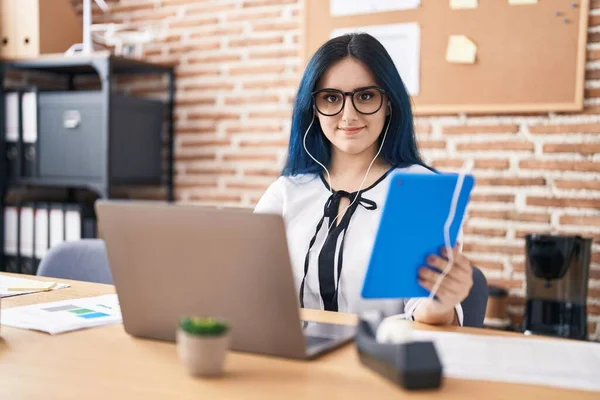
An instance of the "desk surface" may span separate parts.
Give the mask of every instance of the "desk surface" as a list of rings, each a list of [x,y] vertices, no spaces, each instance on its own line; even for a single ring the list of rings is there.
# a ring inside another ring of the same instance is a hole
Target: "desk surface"
[[[259,399],[271,398],[278,399],[314,398],[331,399],[400,398],[409,397],[454,399],[477,398],[496,399],[528,398],[559,399],[597,399],[597,393],[516,384],[452,379],[445,378],[440,391],[408,392],[394,385],[362,366],[352,344],[312,361],[297,361],[233,352],[228,353],[225,376],[217,379],[201,379],[188,376],[177,356],[175,344],[134,338],[124,332],[122,324],[54,335],[2,326],[0,333],[0,399],[74,398],[83,399],[141,399],[160,398],[195,399]],[[2,308],[114,293],[114,286],[72,281],[63,281],[72,284],[69,288],[1,299]],[[355,324],[357,318],[353,315],[302,309],[303,318],[317,321]],[[493,332],[481,329],[452,327],[444,330],[483,334]],[[419,324],[415,324],[415,329],[440,329]],[[494,334],[512,334],[493,331]]]

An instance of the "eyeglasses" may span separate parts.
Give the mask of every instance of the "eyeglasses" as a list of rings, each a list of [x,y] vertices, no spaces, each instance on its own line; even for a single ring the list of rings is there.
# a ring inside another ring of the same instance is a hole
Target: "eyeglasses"
[[[357,112],[366,115],[374,114],[382,108],[383,98],[385,93],[384,89],[374,86],[370,86],[357,89],[351,92],[345,92],[336,89],[326,88],[311,93],[317,110],[321,114],[327,116],[333,116],[339,114],[344,108],[346,100],[346,96],[351,96],[352,103]]]

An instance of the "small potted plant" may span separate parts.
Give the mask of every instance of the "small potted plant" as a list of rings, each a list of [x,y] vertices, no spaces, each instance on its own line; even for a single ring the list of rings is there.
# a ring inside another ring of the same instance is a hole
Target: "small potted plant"
[[[179,357],[187,368],[190,374],[196,376],[218,376],[222,374],[230,339],[230,328],[228,322],[212,318],[206,318],[186,316],[180,319],[177,331],[177,345]]]

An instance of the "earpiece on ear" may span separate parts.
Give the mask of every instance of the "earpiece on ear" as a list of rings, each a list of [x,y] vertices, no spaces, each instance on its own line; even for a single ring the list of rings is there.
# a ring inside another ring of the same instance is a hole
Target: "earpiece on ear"
[[[387,115],[391,114],[392,111],[391,102],[388,101],[387,106]]]

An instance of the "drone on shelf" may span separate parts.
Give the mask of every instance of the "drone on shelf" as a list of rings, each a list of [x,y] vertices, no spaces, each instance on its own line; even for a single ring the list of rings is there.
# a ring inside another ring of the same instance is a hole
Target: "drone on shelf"
[[[92,9],[91,0],[83,0],[83,42],[72,45],[65,53],[65,55],[91,55],[95,51],[102,50],[102,47],[95,45],[94,41],[108,47],[113,47],[116,55],[141,57],[141,45],[149,42],[155,39],[158,35],[157,29],[153,28],[149,28],[144,30],[136,29],[130,29],[124,24],[92,24]],[[105,13],[109,8],[105,0],[94,0],[100,9]],[[162,0],[155,0],[157,3],[162,4]]]

